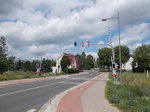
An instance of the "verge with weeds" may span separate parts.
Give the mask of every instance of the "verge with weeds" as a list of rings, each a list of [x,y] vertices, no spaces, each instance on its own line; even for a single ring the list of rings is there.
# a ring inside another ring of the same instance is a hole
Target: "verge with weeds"
[[[107,85],[105,90],[107,99],[108,99],[110,103],[112,103],[118,107],[125,112],[150,112],[150,78],[147,78],[146,74],[142,73],[125,73],[122,75],[122,79],[123,79],[121,83],[115,82],[112,80],[107,81]]]
[[[65,73],[60,73],[54,74],[56,73],[43,73],[39,75],[41,76],[39,76],[34,72],[26,71],[28,72],[20,71],[6,71],[8,72],[4,72],[3,74],[0,74],[0,81],[13,80],[21,79],[36,78],[43,77],[54,76],[65,75]]]

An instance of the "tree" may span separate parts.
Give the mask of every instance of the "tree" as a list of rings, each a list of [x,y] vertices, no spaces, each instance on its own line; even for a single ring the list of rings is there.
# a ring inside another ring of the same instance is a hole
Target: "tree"
[[[138,49],[137,47],[134,53],[133,54],[133,58],[134,60],[132,64],[133,66],[133,68],[134,70],[137,62],[137,67],[138,65],[137,70],[137,71],[142,72],[144,72],[146,70],[150,70],[150,45],[141,45],[143,46],[139,46]]]
[[[56,66],[56,61],[52,59],[51,62],[51,66]]]
[[[36,72],[36,64],[40,62],[37,60],[33,60],[31,63],[31,71]]]
[[[28,61],[24,61],[23,68],[23,69],[26,73],[26,71],[31,71],[31,62],[27,60]]]
[[[42,71],[45,72],[51,72],[52,71],[51,66],[52,68],[52,61],[47,59],[43,59],[42,62]]]
[[[23,71],[24,69],[24,61],[19,59],[19,60],[16,61],[15,68],[16,70],[20,70]]]
[[[89,70],[94,67],[94,60],[92,55],[88,55],[86,59],[86,64],[85,68]]]
[[[70,65],[70,61],[68,57],[69,56],[63,56],[63,57],[60,64],[61,64],[62,71],[66,70],[64,69],[66,68]]]
[[[112,52],[111,48],[102,48],[101,50],[100,48],[98,54],[99,58],[98,56],[97,62],[98,66],[105,66],[109,67],[111,64],[111,60]]]
[[[3,72],[8,70],[8,65],[7,58],[5,56],[1,55],[0,56],[0,73],[4,73]]]
[[[128,47],[126,46],[120,46],[121,50],[121,62],[124,64],[128,61],[130,56],[129,52],[130,52]],[[115,52],[115,61],[118,65],[119,68],[119,46],[117,46],[114,48]]]
[[[7,58],[8,64],[8,70],[12,70],[11,71],[15,70],[15,57],[14,56],[10,56]]]
[[[1,36],[0,39],[0,72],[3,73],[3,72],[8,70],[8,66],[7,57],[6,58],[7,54],[6,55],[7,50],[6,41],[4,37]]]
[[[79,59],[80,63],[80,67],[82,70],[86,69],[86,56],[85,52],[82,52],[80,56],[80,61]]]
[[[0,39],[0,54],[2,55],[3,54],[4,55],[7,51],[7,49],[5,37],[1,36]]]

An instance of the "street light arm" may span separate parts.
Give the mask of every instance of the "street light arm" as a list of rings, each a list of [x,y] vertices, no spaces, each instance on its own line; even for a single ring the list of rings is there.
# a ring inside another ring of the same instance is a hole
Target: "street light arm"
[[[102,21],[106,21],[112,19],[118,19],[120,17],[116,16],[118,17],[107,18],[103,18]]]

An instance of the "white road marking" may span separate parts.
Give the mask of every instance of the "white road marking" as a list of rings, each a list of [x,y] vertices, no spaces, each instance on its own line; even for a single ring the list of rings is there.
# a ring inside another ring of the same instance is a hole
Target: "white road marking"
[[[62,83],[63,84],[63,83],[65,84],[66,83],[66,84],[79,84],[79,83],[69,83],[69,82],[66,82],[66,81],[74,80],[74,79],[81,79],[81,78],[73,78],[73,77],[70,78],[71,79],[65,80],[65,82],[64,81],[58,82],[57,83],[52,83],[52,84],[42,85],[43,86],[33,87],[34,88],[24,89],[24,90],[14,91],[15,92],[5,93],[5,94],[2,94],[0,95],[1,98],[2,96],[12,95],[12,94],[21,93],[21,92],[26,92],[26,91],[35,90],[35,89],[43,88],[43,87],[51,86],[51,85],[59,84]],[[86,79],[88,79],[87,77]],[[82,76],[85,77],[85,76]],[[80,84],[81,84],[81,83]]]
[[[56,83],[54,83],[40,86],[31,88],[18,91],[8,93],[2,94],[1,93],[0,98],[1,96],[5,96],[14,94],[23,92],[32,90],[41,88],[53,85],[58,84],[60,83],[58,82]]]
[[[36,112],[36,109],[31,109],[26,112]]]
[[[5,96],[14,94],[28,91],[37,89],[49,86],[57,84],[60,84],[61,82],[65,82],[63,81],[55,83],[39,86],[31,88],[18,91],[8,93],[2,94],[1,93],[0,98],[1,96]],[[73,80],[71,79],[67,80],[65,81],[68,81]]]
[[[70,84],[76,84],[74,85],[78,84],[82,84],[80,83],[69,82],[61,82],[59,83]]]

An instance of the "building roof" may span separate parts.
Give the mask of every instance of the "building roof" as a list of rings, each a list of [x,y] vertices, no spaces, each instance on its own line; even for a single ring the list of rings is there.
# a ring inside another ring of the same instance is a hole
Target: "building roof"
[[[74,58],[76,61],[77,67],[81,66],[80,65],[79,59],[75,56],[73,54],[65,53],[64,54],[66,57],[67,55],[71,63]]]

